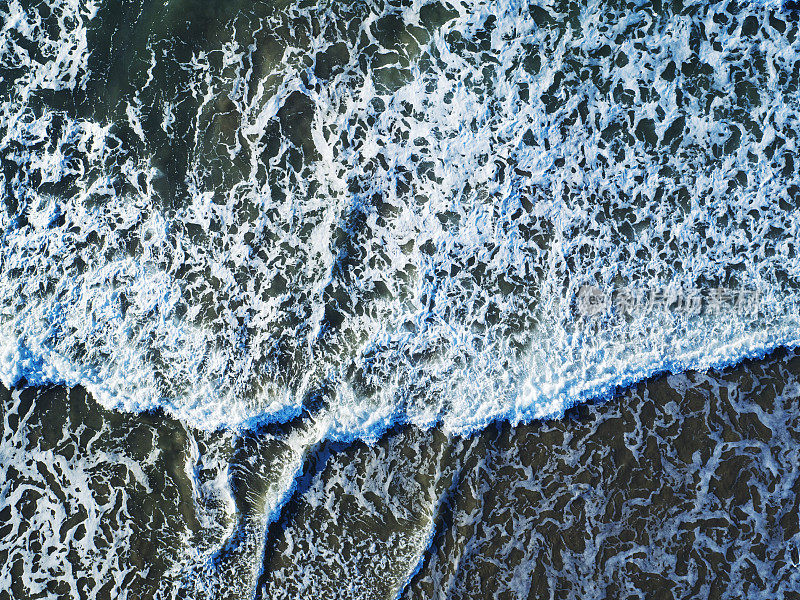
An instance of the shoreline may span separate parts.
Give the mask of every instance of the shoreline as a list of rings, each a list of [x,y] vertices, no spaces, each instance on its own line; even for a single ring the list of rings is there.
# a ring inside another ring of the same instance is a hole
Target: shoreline
[[[81,390],[24,388],[4,395],[4,457],[32,461],[47,472],[54,457],[62,456],[56,480],[78,511],[94,506],[102,516],[98,524],[117,519],[116,529],[106,530],[125,550],[118,564],[144,599],[169,580],[192,598],[241,588],[243,597],[279,597],[304,590],[298,567],[320,571],[335,587],[349,580],[345,572],[363,572],[367,563],[339,573],[336,563],[320,562],[330,544],[356,544],[348,560],[374,560],[376,549],[393,558],[385,564],[409,574],[395,577],[390,571],[361,583],[376,590],[396,582],[403,598],[434,593],[437,579],[450,571],[452,554],[471,538],[483,549],[464,564],[501,551],[515,557],[522,548],[534,573],[542,561],[560,582],[570,571],[593,580],[614,576],[559,563],[558,555],[577,557],[602,538],[601,531],[611,523],[645,540],[658,535],[680,547],[687,542],[669,538],[669,528],[652,516],[660,511],[669,519],[706,519],[705,514],[719,514],[719,507],[692,513],[693,503],[742,502],[740,479],[745,464],[769,479],[769,462],[753,459],[751,449],[766,445],[788,474],[784,486],[800,485],[800,470],[789,458],[800,457],[800,353],[782,348],[761,359],[748,359],[722,370],[661,375],[617,392],[611,400],[583,403],[568,409],[562,418],[538,420],[528,424],[495,423],[471,436],[449,435],[440,429],[398,424],[373,444],[308,439],[302,422],[269,426],[237,436],[191,430],[164,414],[130,414],[107,411]],[[110,472],[127,472],[122,512],[101,508]],[[751,492],[754,514],[761,515],[768,504],[800,498],[768,486]],[[17,542],[0,535],[0,557],[37,533],[18,523]],[[562,524],[536,544],[519,540],[555,523]],[[505,529],[518,519],[525,521],[498,538],[484,538],[483,527]],[[19,490],[21,472],[12,460],[6,485]],[[477,511],[478,518],[465,532],[454,526]],[[654,551],[663,560],[676,561],[676,548]],[[784,519],[787,529],[800,545],[800,529]],[[646,521],[618,523],[630,511]],[[46,514],[41,504],[55,489],[36,501],[36,514]],[[79,493],[81,476],[89,472],[88,489]],[[370,503],[352,502],[372,489]],[[716,569],[734,567],[718,556]],[[694,497],[711,484],[714,494]],[[575,501],[583,511],[569,516]],[[145,537],[126,537],[140,528]],[[651,499],[639,506],[645,492]]]
[[[406,417],[399,419],[394,418],[380,429],[335,434],[335,429],[342,430],[342,424],[336,424],[334,430],[322,435],[323,439],[348,444],[359,440],[372,445],[389,432],[407,426],[413,426],[421,429],[446,428],[450,434],[462,437],[471,437],[496,424],[508,423],[514,426],[530,424],[541,420],[560,419],[571,409],[582,404],[601,404],[612,400],[629,389],[665,376],[697,372],[722,372],[752,361],[770,360],[774,355],[800,350],[800,337],[792,337],[787,343],[753,344],[752,340],[740,342],[737,347],[749,347],[747,351],[730,352],[736,359],[725,356],[707,356],[698,351],[689,356],[698,355],[702,357],[687,368],[683,368],[688,359],[666,359],[633,375],[621,377],[619,383],[584,383],[581,387],[590,389],[578,391],[578,399],[567,399],[556,412],[537,414],[531,414],[532,409],[521,416],[515,406],[516,413],[490,418],[482,422],[459,428],[448,427],[444,418],[423,425],[414,422]],[[287,415],[282,419],[276,419],[274,414],[262,414],[246,418],[234,424],[219,423],[206,427],[204,423],[197,424],[196,419],[187,419],[166,402],[155,407],[136,411],[115,402],[108,404],[99,400],[96,394],[91,391],[94,387],[79,383],[72,385],[62,382],[51,383],[46,380],[30,385],[25,375],[20,375],[13,384],[0,383],[7,389],[21,389],[27,386],[45,389],[63,387],[67,389],[81,389],[93,397],[104,410],[133,415],[159,415],[181,422],[185,427],[209,433],[230,433],[238,437],[273,427],[288,426],[305,421],[313,421],[323,409],[318,401],[310,402],[306,400],[297,406],[281,409]]]

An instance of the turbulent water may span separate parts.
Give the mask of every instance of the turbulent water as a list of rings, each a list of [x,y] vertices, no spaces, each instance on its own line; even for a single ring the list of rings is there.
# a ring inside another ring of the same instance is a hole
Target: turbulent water
[[[796,13],[773,5],[696,2],[597,3],[489,1],[439,2],[87,3],[69,0],[26,5],[14,0],[2,7],[0,142],[3,204],[0,289],[2,380],[85,385],[107,407],[141,410],[164,406],[171,415],[204,429],[288,420],[313,405],[331,438],[375,437],[394,423],[443,424],[451,431],[471,431],[497,419],[523,420],[561,413],[567,406],[660,371],[723,364],[797,341],[799,173],[794,164],[800,107]],[[574,314],[575,294],[588,283],[603,290],[718,287],[759,291],[759,313],[640,311],[626,318],[607,314],[593,331]]]
[[[4,393],[1,457],[6,468],[0,476],[0,599],[57,598],[257,598],[261,599],[508,598],[731,598],[793,599],[800,588],[800,355],[787,353],[719,373],[671,375],[634,388],[603,405],[583,405],[560,419],[519,426],[497,425],[469,438],[408,426],[393,430],[374,445],[311,442],[304,426],[270,427],[236,437],[187,429],[171,419],[107,412],[78,389],[23,390]]]
[[[0,491],[0,598],[459,597],[796,597],[799,592],[797,358],[791,353],[735,370],[695,375],[800,342],[800,168],[796,165],[800,124],[800,19],[795,2],[679,0],[318,0],[220,1],[0,0],[0,383],[4,384]],[[600,408],[581,404],[665,371],[677,374],[633,389]]]

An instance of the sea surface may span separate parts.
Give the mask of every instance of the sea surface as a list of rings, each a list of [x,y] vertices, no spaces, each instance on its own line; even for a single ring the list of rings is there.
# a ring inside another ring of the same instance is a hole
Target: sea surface
[[[627,389],[603,404],[589,403],[572,408],[562,417],[524,425],[494,424],[469,438],[409,425],[394,428],[374,444],[326,441],[309,444],[305,424],[272,425],[238,436],[194,430],[162,414],[136,415],[105,410],[79,387],[4,389],[0,519],[0,599],[39,598],[257,598],[262,599],[503,598],[544,599],[799,598],[800,581],[800,355],[782,350],[770,357],[720,371],[663,376]]]
[[[221,0],[0,0],[0,368],[2,431],[0,450],[0,600],[46,598],[800,598],[800,359],[794,349],[800,345],[800,13],[796,1],[620,0]]]

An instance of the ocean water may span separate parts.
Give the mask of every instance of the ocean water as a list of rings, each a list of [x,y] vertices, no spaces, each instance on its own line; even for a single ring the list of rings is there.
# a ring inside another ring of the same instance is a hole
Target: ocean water
[[[395,427],[376,443],[308,442],[308,429],[301,423],[265,427],[241,436],[190,429],[163,415],[133,415],[105,410],[80,388],[28,388],[4,392],[0,522],[0,598],[260,598],[314,599],[453,598],[798,598],[800,588],[800,355],[786,351],[721,371],[663,376],[632,387],[603,404],[589,403],[570,409],[564,417],[521,425],[495,424],[472,436],[449,435],[441,428]]]
[[[4,385],[0,496],[0,594],[10,598],[391,597],[798,597],[797,360],[792,351],[800,338],[800,170],[796,164],[800,123],[800,16],[794,1],[271,0],[263,2],[0,0],[0,383]]]

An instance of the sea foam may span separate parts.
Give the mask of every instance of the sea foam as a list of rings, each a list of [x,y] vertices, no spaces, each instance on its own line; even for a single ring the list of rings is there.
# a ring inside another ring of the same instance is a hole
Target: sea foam
[[[328,438],[373,440],[394,423],[441,424],[448,431],[466,434],[500,418],[518,422],[562,414],[567,407],[661,372],[716,367],[798,343],[799,205],[796,135],[799,117],[797,15],[773,3],[684,2],[681,9],[648,3],[477,0],[259,4],[213,16],[174,17],[170,3],[128,16],[97,3],[63,0],[27,7],[14,0],[3,3],[0,36],[0,193],[0,381],[84,385],[107,407],[135,411],[162,408],[193,427],[241,429],[311,413]],[[625,316],[611,309],[588,318],[576,309],[576,297],[587,284],[610,296],[619,290],[746,290],[758,292],[758,305],[747,311],[726,305],[696,313],[645,309]],[[133,32],[131,45],[114,45],[108,38],[113,18]]]

